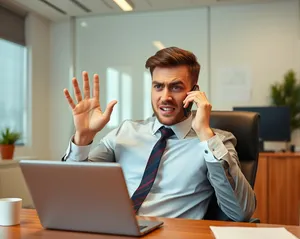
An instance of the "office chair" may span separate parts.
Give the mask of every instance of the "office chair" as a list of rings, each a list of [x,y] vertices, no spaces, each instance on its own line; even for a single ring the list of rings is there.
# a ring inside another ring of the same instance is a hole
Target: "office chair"
[[[241,166],[241,170],[253,189],[255,183],[256,173],[258,164],[259,148],[259,114],[254,112],[222,111],[212,111],[210,119],[210,126],[213,128],[219,129],[231,132],[237,139],[236,151],[237,151]],[[215,220],[232,221],[220,208],[217,203],[216,195],[214,194],[209,204],[209,206],[204,219],[209,220]],[[259,222],[259,219],[250,219],[250,222]]]

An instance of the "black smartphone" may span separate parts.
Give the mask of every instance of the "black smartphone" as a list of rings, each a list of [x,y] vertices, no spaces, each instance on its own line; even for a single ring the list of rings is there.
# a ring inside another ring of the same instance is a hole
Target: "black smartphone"
[[[183,108],[185,118],[186,117],[188,117],[190,112],[191,112],[191,107],[192,109],[193,102],[190,102],[187,108]],[[191,90],[191,91],[195,91],[199,90],[199,86],[198,85],[194,85],[192,89]]]

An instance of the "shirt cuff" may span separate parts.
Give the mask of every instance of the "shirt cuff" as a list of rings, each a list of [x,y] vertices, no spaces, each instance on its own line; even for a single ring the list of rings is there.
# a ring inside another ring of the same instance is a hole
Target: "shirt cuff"
[[[208,140],[207,141],[206,148],[204,152],[208,157],[205,157],[207,161],[212,161],[221,160],[228,152],[228,151],[222,140],[218,134],[216,134]],[[209,156],[210,154],[210,158]]]
[[[76,161],[84,161],[88,159],[88,157],[91,147],[92,144],[91,144],[84,146],[79,146],[73,143],[73,137],[75,136],[72,136],[65,156],[65,160]]]

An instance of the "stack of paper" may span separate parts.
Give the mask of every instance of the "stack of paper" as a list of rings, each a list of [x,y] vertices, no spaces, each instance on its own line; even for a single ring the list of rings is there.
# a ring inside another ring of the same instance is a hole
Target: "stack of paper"
[[[284,228],[277,228],[249,227],[222,227],[210,226],[211,229],[216,239],[296,239],[298,238]]]

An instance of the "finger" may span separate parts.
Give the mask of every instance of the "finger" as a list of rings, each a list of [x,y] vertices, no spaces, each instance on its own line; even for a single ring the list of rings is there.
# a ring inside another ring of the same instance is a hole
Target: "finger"
[[[183,107],[186,108],[189,104],[189,103],[194,101],[195,96],[194,95],[190,95],[188,96],[187,96],[185,100],[183,102]]]
[[[210,103],[209,102],[206,97],[205,93],[203,92],[200,93],[202,94],[197,95],[194,97],[194,101],[198,108],[200,106],[207,107],[207,106],[211,107]]]
[[[192,98],[198,97],[196,96],[199,95],[200,92],[197,93],[193,94],[191,94],[187,95],[183,102],[185,103],[186,101]]]
[[[190,97],[196,97],[200,99],[203,99],[204,101],[208,101],[204,92],[197,91],[191,92],[187,93],[187,96],[188,94],[187,98]]]
[[[74,109],[76,106],[73,100],[70,95],[69,91],[66,89],[64,89],[64,94],[71,108]]]
[[[188,94],[186,95],[196,94],[203,93],[200,91],[191,91],[186,93]]]
[[[197,105],[202,102],[208,102],[206,97],[203,94],[203,92],[199,92],[199,91],[192,94],[189,94],[183,102],[184,106],[184,108],[186,108],[190,102],[195,102]]]
[[[205,99],[209,102],[205,92],[202,93],[204,94],[202,94]]]
[[[106,109],[103,115],[108,118],[110,118],[112,112],[114,107],[117,102],[118,101],[114,100],[112,101],[108,104]]]
[[[212,107],[212,106],[209,101],[205,93],[204,91],[202,95],[204,99],[210,107],[211,109]]]
[[[205,92],[200,92],[200,94],[196,96],[196,97],[204,103],[208,103],[209,105],[209,102],[206,96]]]
[[[76,78],[73,78],[72,81],[73,86],[74,90],[75,97],[77,101],[78,102],[82,101],[82,98],[80,89],[78,85],[78,82]]]
[[[89,99],[90,97],[90,88],[88,74],[86,71],[83,71],[82,75],[83,79],[83,85],[84,93],[84,97],[85,99]]]
[[[94,97],[99,100],[99,94],[100,88],[99,77],[96,73],[94,76],[93,92],[93,97]]]

